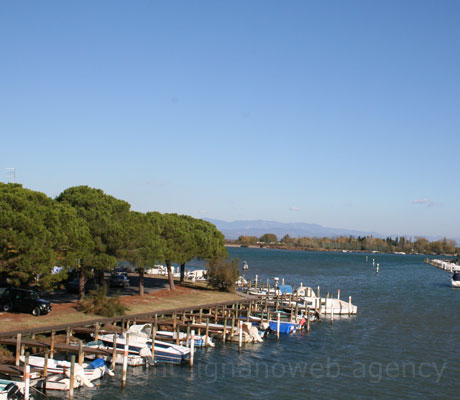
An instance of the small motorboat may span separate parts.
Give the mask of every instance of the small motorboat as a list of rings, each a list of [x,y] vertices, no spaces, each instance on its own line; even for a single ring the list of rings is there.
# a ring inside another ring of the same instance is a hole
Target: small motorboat
[[[23,382],[0,379],[0,400],[5,400],[20,399],[24,398],[23,395],[24,393],[25,383]]]
[[[451,281],[453,287],[457,287],[460,288],[460,271],[456,271],[452,276]]]

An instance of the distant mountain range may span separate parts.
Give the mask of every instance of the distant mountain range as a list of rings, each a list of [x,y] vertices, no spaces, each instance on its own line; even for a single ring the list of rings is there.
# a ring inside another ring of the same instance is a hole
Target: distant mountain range
[[[227,239],[234,240],[243,235],[254,236],[259,237],[266,233],[271,233],[276,235],[280,239],[287,234],[294,238],[299,237],[332,237],[344,235],[345,236],[371,236],[379,238],[402,236],[414,238],[421,235],[400,235],[394,234],[386,235],[375,232],[369,232],[339,228],[335,228],[325,227],[317,224],[301,223],[284,223],[272,221],[258,220],[245,220],[229,222],[221,220],[211,219],[205,219],[214,224],[224,235]],[[443,238],[442,236],[432,236],[424,235],[422,236],[431,241],[439,240]],[[455,240],[460,244],[460,238],[448,238]]]
[[[292,237],[331,237],[344,235],[347,236],[371,236],[375,237],[384,238],[387,236],[374,232],[366,232],[355,230],[325,227],[317,224],[299,223],[284,223],[272,221],[258,220],[235,221],[231,222],[221,220],[209,219],[205,219],[212,223],[224,234],[227,239],[238,239],[239,236],[246,235],[259,237],[266,233],[270,233],[275,234],[280,240],[284,235],[288,234]]]

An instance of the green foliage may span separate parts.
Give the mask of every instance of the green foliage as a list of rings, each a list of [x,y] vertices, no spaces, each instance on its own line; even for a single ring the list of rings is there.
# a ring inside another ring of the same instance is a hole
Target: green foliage
[[[258,238],[255,236],[249,236],[243,235],[238,238],[238,241],[243,245],[247,245],[245,246],[252,245],[256,245],[258,241]]]
[[[106,295],[107,291],[106,287],[104,286],[97,290],[90,292],[88,296],[85,297],[85,299],[79,302],[77,307],[78,311],[85,312],[83,313],[98,315],[108,317],[112,317],[118,315],[125,315],[128,308],[122,305],[120,301],[119,297],[115,297],[111,298]]]
[[[450,254],[452,255],[460,253],[456,241],[445,238],[441,240],[431,242],[424,238],[416,238],[415,241],[409,238],[403,237],[387,237],[386,239],[376,238],[369,236],[358,237],[346,236],[314,238],[308,237],[292,238],[288,235],[285,235],[280,242],[281,247],[296,248],[310,250],[339,250],[362,251],[395,252],[431,254]],[[265,237],[265,241],[270,240],[270,234],[265,234],[259,240]]]
[[[265,243],[269,244],[274,243],[278,243],[278,240],[276,235],[271,233],[267,233],[265,234],[259,238],[259,241]]]
[[[216,259],[208,261],[208,285],[212,287],[221,291],[233,291],[240,274],[238,266],[239,264],[239,259]]]
[[[58,203],[42,193],[26,189],[18,184],[6,184],[0,183],[0,272],[4,279],[7,278],[14,285],[19,286],[37,282],[43,289],[49,289],[66,277],[66,270],[77,265],[77,259],[86,251],[91,241],[86,223],[78,217],[76,211],[67,205]],[[51,272],[55,264],[65,268],[64,273],[53,275]]]

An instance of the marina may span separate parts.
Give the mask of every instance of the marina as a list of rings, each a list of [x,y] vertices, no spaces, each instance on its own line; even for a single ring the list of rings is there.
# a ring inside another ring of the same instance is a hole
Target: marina
[[[419,323],[411,309],[416,303],[429,309],[429,303],[419,297],[419,290],[409,299],[398,295],[416,267],[425,283],[437,297],[449,286],[432,286],[438,271],[424,268],[422,257],[401,255],[379,255],[381,270],[377,275],[371,261],[365,261],[364,255],[304,253],[267,250],[231,249],[233,255],[243,254],[250,262],[252,272],[245,274],[246,285],[240,286],[241,300],[181,309],[165,310],[154,313],[100,319],[70,326],[55,326],[50,330],[39,329],[0,335],[0,343],[15,349],[19,365],[3,366],[6,379],[18,382],[17,386],[23,394],[26,389],[24,362],[28,363],[30,384],[29,393],[34,397],[91,399],[102,395],[115,399],[136,394],[134,398],[147,399],[153,392],[157,398],[166,398],[179,392],[187,399],[210,392],[213,398],[233,381],[232,389],[222,397],[238,396],[249,378],[257,378],[257,388],[263,393],[279,393],[281,380],[299,389],[310,383],[308,391],[320,399],[339,390],[349,393],[366,393],[373,386],[374,374],[368,370],[359,384],[353,376],[353,366],[359,362],[369,368],[370,363],[413,362],[417,373],[417,351],[444,373],[438,380],[448,387],[458,361],[443,350],[445,345],[436,345],[425,354],[419,340],[429,327]],[[313,362],[326,368],[329,362],[341,370],[334,381],[338,388],[321,389],[328,378],[314,373],[308,368]],[[88,366],[97,359],[104,361],[104,366],[99,366],[102,379],[85,379]],[[421,392],[416,383],[422,378],[416,373],[407,381],[413,393],[431,393],[428,388]],[[344,303],[345,313],[338,313],[327,305],[337,300]],[[388,348],[388,354],[372,362],[373,349]],[[174,347],[180,357],[162,359],[161,352]],[[389,377],[382,376],[378,388],[391,392]],[[342,286],[339,290],[328,277],[339,275]],[[412,356],[404,359],[397,355],[404,347]],[[284,276],[285,282],[275,285],[274,274]],[[279,265],[283,258],[285,274],[281,275]],[[306,367],[301,374],[288,369]],[[194,382],[194,386],[182,386],[180,382]],[[437,378],[433,373],[430,377],[435,388]],[[64,336],[64,344],[52,339]],[[305,286],[305,282],[319,283],[313,287]],[[238,373],[245,367],[248,377]],[[55,370],[61,362],[65,371]],[[298,274],[299,268],[306,268],[306,273]],[[438,325],[443,315],[434,317]],[[408,336],[401,336],[402,332],[413,332]],[[418,333],[414,334],[413,326],[417,327]],[[44,370],[46,356],[48,369]],[[306,267],[298,267],[300,261]]]

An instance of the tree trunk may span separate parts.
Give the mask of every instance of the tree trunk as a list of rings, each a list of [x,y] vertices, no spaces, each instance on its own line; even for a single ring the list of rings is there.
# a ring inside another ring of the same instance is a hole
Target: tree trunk
[[[172,272],[171,267],[171,263],[170,261],[166,261],[167,268],[168,274],[169,283],[170,287],[170,290],[175,290],[175,287]]]
[[[85,268],[82,264],[80,267],[80,269],[79,286],[78,301],[81,301],[84,297],[85,292],[84,288],[85,284]]]
[[[144,295],[144,268],[140,268],[139,271],[139,295],[142,296]]]
[[[181,265],[181,271],[180,282],[183,283],[185,279],[185,263],[184,263],[182,264]]]

